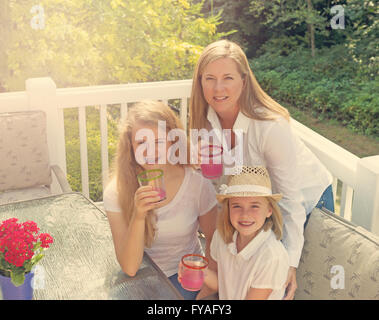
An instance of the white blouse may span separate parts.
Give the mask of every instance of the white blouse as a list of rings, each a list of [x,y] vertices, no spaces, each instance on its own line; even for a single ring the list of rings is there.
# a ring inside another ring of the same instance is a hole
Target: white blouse
[[[314,154],[310,151],[293,131],[289,122],[282,117],[275,120],[262,121],[249,118],[240,112],[233,126],[233,131],[242,132],[243,142],[243,164],[248,166],[261,165],[266,167],[269,173],[272,184],[273,193],[281,193],[283,197],[279,204],[283,217],[284,224],[282,241],[288,252],[290,261],[290,266],[297,267],[299,263],[304,241],[303,233],[306,216],[316,205],[325,189],[332,183],[332,176]],[[222,128],[217,115],[213,109],[209,106],[207,118],[216,132],[222,132]],[[235,147],[232,151],[228,148],[226,136],[223,140],[224,154],[233,156],[233,152],[239,147],[237,138]]]
[[[282,243],[278,240],[270,228],[268,231],[261,230],[253,240],[249,243],[238,253],[236,243],[238,232],[235,231],[232,242],[228,244],[225,243],[217,229],[214,233],[210,247],[210,253],[213,259],[217,261],[218,275],[219,296],[220,300],[244,300],[250,288],[269,289],[273,290],[267,300],[280,300],[284,297],[285,291],[285,283],[287,279],[289,264],[288,254]]]
[[[202,250],[200,242],[197,236],[199,222],[198,218],[211,210],[217,203],[214,187],[211,182],[193,169],[185,166],[185,175],[182,183],[174,198],[166,205],[155,210],[157,217],[157,228],[156,237],[151,248],[145,248],[145,250],[154,261],[161,269],[167,277],[177,273],[179,262],[183,255],[190,253],[204,254]],[[104,207],[106,211],[122,213],[118,201],[118,195],[115,178],[113,179],[106,188],[104,194]]]

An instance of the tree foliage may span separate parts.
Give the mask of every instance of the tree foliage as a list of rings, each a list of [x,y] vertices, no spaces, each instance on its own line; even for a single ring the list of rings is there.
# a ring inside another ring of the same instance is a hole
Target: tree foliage
[[[2,87],[9,91],[23,90],[25,79],[32,77],[51,76],[59,87],[161,80],[182,79],[190,77],[195,63],[203,47],[224,35],[217,32],[217,25],[221,23],[220,15],[205,17],[201,11],[203,4],[192,0],[114,0],[107,1],[87,0],[42,0],[38,3],[44,10],[44,27],[40,29],[32,29],[31,22],[39,13],[30,11],[36,3],[34,0],[7,0],[1,2],[0,45],[0,79]]]
[[[348,20],[347,27],[347,45],[351,53],[359,63],[368,67],[370,72],[378,72],[379,59],[378,55],[379,49],[379,23],[378,19],[379,9],[379,5],[377,1],[357,0],[348,0],[346,7],[346,15]]]
[[[289,0],[275,0],[271,1],[259,0],[214,0],[214,13],[223,12],[222,18],[224,22],[219,28],[220,32],[233,29],[238,31],[227,37],[241,44],[246,50],[250,58],[257,57],[268,52],[275,54],[286,55],[300,47],[310,48],[309,24],[315,25],[315,43],[316,49],[342,44],[364,65],[368,63],[372,66],[377,63],[377,59],[379,47],[379,30],[377,17],[379,10],[377,1],[365,0],[311,0],[312,9],[308,8],[307,1]],[[333,7],[339,5],[343,7],[345,22],[344,29],[332,29],[331,20],[335,15],[332,11]],[[209,5],[205,8],[209,10]]]
[[[379,116],[379,98],[377,94],[378,79],[372,80],[364,75],[359,66],[343,45],[336,45],[332,47],[320,49],[318,54],[313,60],[308,49],[302,48],[292,52],[288,56],[272,55],[267,53],[251,61],[251,66],[255,73],[259,82],[271,96],[284,105],[288,104],[299,109],[305,109],[311,111],[315,118],[324,119],[333,119],[345,125],[354,131],[368,135],[379,136],[379,124],[377,120]]]

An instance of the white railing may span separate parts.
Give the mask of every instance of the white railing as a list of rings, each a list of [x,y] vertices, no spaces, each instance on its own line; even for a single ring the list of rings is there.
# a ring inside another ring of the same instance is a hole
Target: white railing
[[[68,108],[78,108],[80,145],[81,171],[82,192],[89,197],[88,161],[86,129],[86,107],[91,106],[100,106],[100,128],[101,146],[102,180],[103,186],[106,184],[109,170],[108,161],[107,109],[109,105],[120,104],[121,118],[126,116],[129,103],[145,99],[161,100],[166,103],[171,99],[180,100],[180,117],[185,128],[187,124],[188,110],[188,100],[191,88],[191,80],[170,81],[114,85],[97,86],[57,89],[54,81],[50,78],[35,78],[26,80],[26,91],[0,94],[0,112],[7,112],[38,109],[45,111],[48,119],[47,128],[50,159],[52,164],[58,164],[66,174],[66,159],[64,125],[64,116],[63,109]],[[316,156],[320,159],[333,175],[334,179],[333,185],[334,199],[337,199],[337,182],[342,181],[339,215],[379,235],[379,155],[361,159],[296,121],[292,119],[293,127],[295,131]]]
[[[106,185],[109,170],[108,165],[108,145],[107,122],[107,106],[113,104],[121,104],[121,120],[127,115],[127,104],[144,99],[148,99],[161,100],[166,103],[170,99],[180,99],[180,117],[183,123],[186,123],[187,113],[187,98],[190,93],[190,84],[188,80],[182,81],[156,82],[121,85],[96,86],[79,88],[60,89],[56,90],[57,106],[59,114],[65,108],[79,108],[80,157],[81,161],[82,192],[88,196],[89,192],[88,167],[87,143],[86,130],[86,107],[95,105],[100,107],[100,125],[102,172],[102,178],[103,186]]]

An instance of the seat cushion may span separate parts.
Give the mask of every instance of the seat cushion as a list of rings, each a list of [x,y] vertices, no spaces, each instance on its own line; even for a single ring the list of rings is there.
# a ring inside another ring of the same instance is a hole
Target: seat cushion
[[[44,186],[38,186],[40,187],[35,187],[13,190],[0,192],[0,205],[3,204],[19,201],[28,200],[32,199],[39,198],[51,195],[50,189],[48,187]]]
[[[29,111],[25,112],[4,113],[0,114],[0,191],[25,188],[35,186],[50,185],[52,181],[51,172],[49,164],[49,158],[46,131],[46,114],[42,111]]]
[[[304,300],[313,299],[334,300],[353,300],[358,299],[379,300],[379,238],[361,227],[357,227],[343,219],[316,208],[312,212],[304,234],[305,239],[304,246],[297,272],[297,278],[298,288],[295,295],[295,299]]]

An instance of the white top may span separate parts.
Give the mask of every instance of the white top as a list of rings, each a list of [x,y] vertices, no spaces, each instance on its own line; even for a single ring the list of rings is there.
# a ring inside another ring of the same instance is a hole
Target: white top
[[[218,264],[218,276],[219,296],[220,300],[244,300],[250,288],[269,289],[273,290],[267,300],[280,300],[284,297],[285,291],[285,283],[287,279],[289,264],[288,254],[282,243],[278,240],[271,229],[266,232],[262,229],[258,234],[244,249],[237,253],[236,240],[239,232],[235,231],[232,243],[226,244],[217,230],[214,233],[210,247],[210,252],[212,257]]]
[[[204,254],[199,240],[197,234],[199,224],[198,217],[203,215],[210,211],[217,203],[214,187],[210,181],[191,168],[185,166],[185,175],[182,183],[176,195],[169,203],[162,207],[155,210],[157,217],[157,228],[156,237],[151,248],[145,248],[145,250],[154,261],[161,269],[167,277],[177,273],[179,261],[183,255],[190,253]],[[116,180],[113,179],[106,188],[104,194],[104,207],[106,211],[121,213],[121,209],[118,203],[118,196],[116,184]]]
[[[265,166],[269,173],[272,184],[272,193],[280,193],[284,196],[278,203],[282,213],[284,222],[283,235],[283,243],[288,252],[291,266],[298,267],[304,241],[303,233],[306,216],[316,205],[325,189],[332,183],[332,176],[318,159],[304,144],[292,130],[290,123],[282,117],[276,120],[261,121],[249,118],[239,112],[233,127],[233,131],[241,130],[243,138],[243,164],[250,166],[258,165]],[[207,118],[216,131],[223,132],[217,114],[213,109],[209,106]],[[229,154],[224,150],[229,150],[224,138],[223,140],[224,153]],[[236,138],[236,145],[232,152],[238,149],[238,142]]]

